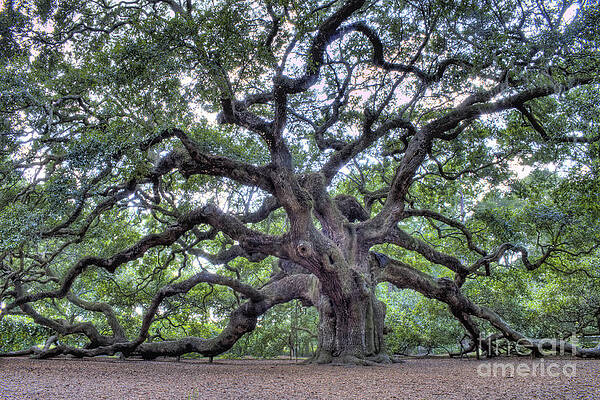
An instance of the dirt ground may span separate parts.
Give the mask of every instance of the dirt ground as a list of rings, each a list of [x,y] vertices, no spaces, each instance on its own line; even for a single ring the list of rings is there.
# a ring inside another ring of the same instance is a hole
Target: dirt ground
[[[123,361],[112,359],[70,359],[32,360],[25,358],[0,359],[0,399],[408,399],[412,400],[435,399],[600,399],[600,361],[543,359],[543,361],[527,359],[498,359],[487,361],[468,359],[408,359],[402,363],[384,367],[319,366],[297,364],[292,361],[217,360],[212,364],[202,361]]]

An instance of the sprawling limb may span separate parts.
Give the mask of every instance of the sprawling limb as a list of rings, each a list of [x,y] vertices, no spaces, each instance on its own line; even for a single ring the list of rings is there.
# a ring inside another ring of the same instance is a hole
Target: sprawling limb
[[[271,283],[259,290],[253,288],[234,279],[210,273],[204,271],[180,282],[163,287],[155,296],[150,306],[144,315],[142,324],[137,339],[125,342],[114,342],[91,348],[76,348],[60,344],[53,348],[37,353],[35,357],[42,358],[52,357],[58,354],[69,354],[80,357],[103,355],[111,355],[117,352],[122,352],[128,355],[139,355],[148,360],[160,356],[177,356],[187,353],[196,352],[205,356],[214,356],[229,350],[241,336],[255,328],[257,318],[274,305],[290,301],[294,299],[300,299],[307,305],[312,304],[316,282],[314,277],[306,274],[289,276]],[[225,285],[247,296],[249,300],[233,311],[228,324],[218,336],[209,339],[194,337],[188,337],[172,341],[144,343],[148,335],[148,331],[163,299],[179,294],[184,294],[202,282]]]
[[[37,301],[46,298],[61,298],[66,296],[76,278],[89,267],[94,266],[102,268],[112,273],[123,264],[141,257],[151,248],[159,246],[166,246],[175,243],[179,238],[199,224],[206,223],[214,226],[226,233],[233,238],[239,241],[241,246],[252,252],[257,252],[282,256],[284,238],[266,235],[252,230],[233,216],[225,214],[214,206],[209,205],[195,210],[181,217],[176,224],[172,225],[160,234],[150,234],[142,238],[134,245],[108,258],[102,258],[89,256],[81,259],[66,273],[59,288],[55,290],[21,295],[16,297],[14,301],[6,306],[7,311],[24,304]]]
[[[570,136],[562,137],[558,136],[556,137],[551,137],[547,132],[543,125],[542,125],[528,108],[524,104],[520,104],[515,107],[527,120],[535,131],[538,132],[544,141],[550,141],[568,143],[592,143],[596,142],[600,140],[600,135],[592,138],[588,137]]]
[[[593,77],[587,76],[570,78],[564,85],[546,85],[525,89],[516,94],[509,95],[502,99],[492,102],[488,101],[505,85],[500,85],[493,89],[469,97],[460,105],[443,116],[423,126],[412,138],[397,169],[384,206],[381,212],[369,222],[364,223],[365,229],[369,236],[384,236],[397,222],[401,217],[404,210],[404,200],[412,183],[417,170],[425,160],[434,139],[438,137],[442,139],[445,133],[458,127],[461,122],[475,118],[482,115],[496,113],[517,107],[528,101],[587,84],[593,81]]]
[[[149,180],[153,182],[173,169],[178,169],[185,178],[197,174],[226,177],[245,185],[258,187],[268,192],[273,192],[273,185],[268,176],[269,169],[265,166],[259,167],[222,156],[209,154],[202,151],[198,145],[179,129],[174,128],[165,131],[159,136],[162,140],[167,137],[174,136],[180,139],[186,151],[184,152],[175,150],[163,157],[149,175]]]
[[[249,301],[241,306],[232,313],[227,327],[217,336],[211,339],[188,338],[172,341],[145,343],[137,350],[143,357],[152,358],[162,355],[178,355],[193,351],[197,352],[205,356],[214,356],[229,350],[237,340],[244,334],[253,330],[256,325],[256,319],[274,305],[290,301],[294,299],[300,299],[307,304],[312,304],[312,291],[317,282],[311,275],[294,275],[274,282],[262,288],[259,293],[261,297]]]
[[[125,341],[127,337],[123,328],[119,322],[112,307],[108,304],[103,302],[96,302],[84,300],[70,292],[67,295],[67,299],[72,303],[79,307],[88,311],[99,312],[104,315],[113,333],[114,340]]]
[[[407,217],[424,217],[433,219],[441,222],[460,231],[463,235],[467,243],[469,249],[485,257],[487,254],[484,250],[478,247],[473,240],[473,236],[470,230],[463,224],[442,214],[435,212],[431,210],[412,209],[410,210],[406,210],[404,214]]]
[[[444,278],[436,279],[402,262],[387,257],[383,258],[379,257],[380,272],[379,280],[389,282],[402,289],[411,289],[417,291],[430,298],[436,299],[448,304],[453,313],[458,312],[477,317],[487,321],[499,331],[508,339],[533,350],[561,350],[579,357],[600,357],[600,347],[591,349],[583,348],[562,340],[536,339],[530,338],[515,330],[495,312],[485,307],[477,305],[462,294],[459,287],[451,280]]]
[[[35,323],[49,328],[61,335],[84,334],[90,341],[90,347],[94,347],[110,345],[116,340],[124,340],[124,334],[119,324],[115,321],[116,330],[113,337],[101,335],[93,324],[89,322],[85,322],[73,324],[63,320],[59,320],[48,318],[38,313],[30,303],[24,303],[19,306],[23,313],[33,319]],[[19,284],[15,284],[17,295],[22,294],[22,289]]]
[[[402,230],[398,228],[393,230],[392,230],[386,238],[386,242],[395,244],[401,247],[418,253],[431,262],[442,265],[457,273],[459,275],[465,275],[470,271],[462,264],[460,260],[455,257],[436,250],[423,241],[413,237]]]

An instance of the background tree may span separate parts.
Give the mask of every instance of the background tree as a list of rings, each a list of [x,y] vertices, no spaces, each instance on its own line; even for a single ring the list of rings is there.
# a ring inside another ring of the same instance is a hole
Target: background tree
[[[598,109],[598,7],[590,2],[488,1],[213,1],[123,1],[5,2],[2,14],[2,57],[0,110],[2,121],[1,267],[3,314],[23,314],[57,334],[57,345],[31,351],[42,357],[64,354],[87,356],[120,353],[148,358],[196,352],[209,357],[223,353],[254,328],[259,317],[273,306],[295,300],[315,308],[319,314],[316,362],[370,363],[389,362],[384,340],[385,305],[376,297],[376,286],[383,281],[444,303],[470,336],[473,350],[489,332],[532,349],[543,343],[528,332],[516,317],[503,319],[492,307],[522,300],[545,284],[566,287],[565,275],[595,283],[598,257]],[[599,356],[600,350],[562,343],[579,356]],[[523,165],[538,170],[529,180],[515,180],[514,171]],[[231,312],[225,327],[214,316]],[[167,325],[183,337],[164,335]],[[513,279],[505,294],[499,281]]]

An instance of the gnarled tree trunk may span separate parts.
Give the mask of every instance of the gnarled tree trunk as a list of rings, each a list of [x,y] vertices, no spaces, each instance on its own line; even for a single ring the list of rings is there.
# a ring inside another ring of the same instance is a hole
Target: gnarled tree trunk
[[[331,362],[368,364],[372,362],[389,362],[389,358],[385,352],[384,329],[385,305],[375,298],[374,292],[371,287],[368,293],[358,293],[345,299],[341,304],[335,304],[327,295],[321,295],[318,304],[319,316],[318,349],[312,361],[318,363],[327,363]]]

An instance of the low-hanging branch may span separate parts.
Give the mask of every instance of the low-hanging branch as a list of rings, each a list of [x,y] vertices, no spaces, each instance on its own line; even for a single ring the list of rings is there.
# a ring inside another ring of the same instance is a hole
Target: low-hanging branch
[[[506,337],[522,346],[535,350],[545,350],[564,351],[579,357],[600,357],[600,347],[594,348],[583,348],[564,340],[548,339],[536,339],[530,338],[512,328],[495,312],[485,307],[476,305],[462,294],[459,287],[451,280],[444,278],[435,279],[402,262],[385,257],[384,261],[380,262],[381,257],[377,257],[381,270],[379,280],[389,282],[402,289],[407,288],[415,290],[430,298],[438,300],[448,304],[453,313],[458,312],[477,317],[487,321]],[[474,340],[481,340],[477,336]]]
[[[94,266],[104,269],[109,272],[115,272],[117,268],[123,264],[139,258],[151,248],[170,245],[174,243],[182,236],[198,224],[207,223],[218,228],[240,242],[242,246],[253,252],[262,252],[268,254],[283,254],[283,239],[279,237],[268,236],[250,229],[233,216],[223,214],[218,208],[210,205],[195,210],[181,217],[176,224],[172,225],[166,230],[159,234],[149,234],[142,238],[134,245],[108,258],[102,258],[90,256],[82,258],[65,274],[59,289],[51,291],[20,295],[11,303],[6,306],[7,311],[24,304],[41,300],[47,298],[61,298],[66,296],[76,278],[89,267]]]

